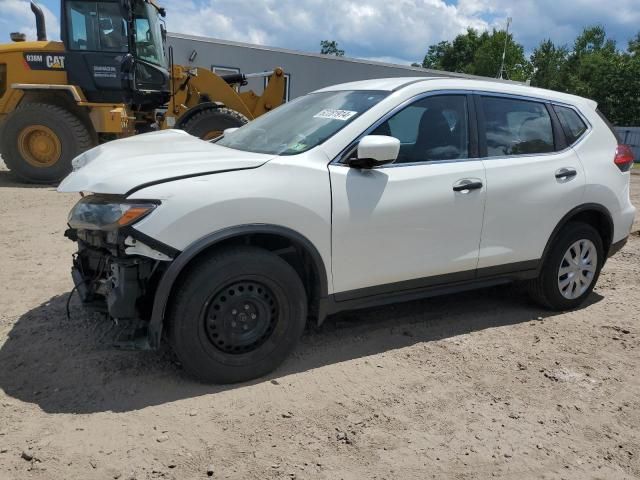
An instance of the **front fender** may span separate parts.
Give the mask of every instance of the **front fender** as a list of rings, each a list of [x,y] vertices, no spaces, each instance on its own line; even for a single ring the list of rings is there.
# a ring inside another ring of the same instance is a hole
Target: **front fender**
[[[148,337],[150,346],[155,349],[160,346],[166,309],[168,304],[175,284],[181,273],[197,255],[228,239],[251,234],[275,234],[287,238],[293,242],[302,246],[310,255],[314,263],[318,278],[321,299],[326,298],[328,294],[327,271],[321,256],[313,244],[306,237],[295,231],[282,226],[263,224],[249,224],[230,227],[203,237],[193,243],[177,256],[163,275],[156,290],[151,317],[148,329]]]

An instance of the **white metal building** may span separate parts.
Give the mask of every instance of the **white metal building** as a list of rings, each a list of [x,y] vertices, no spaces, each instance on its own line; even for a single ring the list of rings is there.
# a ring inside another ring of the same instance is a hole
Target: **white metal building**
[[[209,68],[219,74],[240,73],[251,73],[271,70],[275,67],[282,67],[287,74],[287,100],[303,95],[311,91],[337,83],[375,78],[415,76],[452,76],[468,78],[486,78],[392,64],[291,50],[175,33],[169,33],[168,42],[173,49],[174,60],[176,64],[197,66]],[[264,78],[249,79],[248,87],[260,94],[264,86]]]

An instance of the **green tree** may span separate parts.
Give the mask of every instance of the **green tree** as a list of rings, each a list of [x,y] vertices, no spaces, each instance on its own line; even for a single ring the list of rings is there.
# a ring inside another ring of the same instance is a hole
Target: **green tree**
[[[502,31],[482,32],[469,28],[466,33],[459,35],[452,41],[442,41],[429,47],[422,64],[423,67],[454,72],[496,77],[500,68],[506,32]],[[517,80],[526,80],[531,70],[530,64],[525,57],[523,47],[514,41],[511,34],[507,39],[507,46],[505,60],[505,77]]]
[[[505,31],[499,31],[494,29],[491,33],[485,32],[480,36],[480,44],[474,56],[474,67],[472,73],[483,76],[492,77],[498,76],[502,59],[502,54],[505,47]],[[503,78],[518,81],[525,81],[529,79],[531,74],[531,65],[524,55],[524,49],[522,45],[514,41],[513,37],[510,33],[506,39],[505,64],[504,69]]]
[[[531,85],[538,87],[562,91],[566,89],[566,81],[565,77],[566,71],[565,66],[568,58],[569,52],[568,48],[564,46],[557,46],[549,39],[541,42],[539,46],[535,48],[530,58],[532,69]]]
[[[320,42],[321,48],[320,54],[332,55],[340,57],[344,56],[345,51],[339,48],[337,41],[331,40],[323,40]]]
[[[619,125],[640,125],[640,57],[636,53],[634,41],[629,42],[629,48],[626,52],[618,50],[614,40],[607,38],[606,32],[602,26],[586,27],[575,40],[573,48],[564,67],[563,86],[565,91],[595,100],[598,104],[598,108],[607,116],[612,123]]]
[[[531,80],[531,85],[575,94],[595,100],[600,110],[616,125],[640,125],[640,32],[630,40],[626,51],[619,50],[614,40],[607,37],[605,29],[601,26],[587,26],[575,40],[571,48],[556,45],[550,40],[544,40],[534,50],[529,60],[525,58],[523,47],[504,31],[494,30],[480,33],[472,29],[450,41],[443,41],[430,46],[421,65],[428,68],[493,77],[497,77],[506,38],[505,78],[520,81]]]
[[[422,63],[422,67],[431,69],[444,70],[442,63],[443,59],[448,53],[452,47],[451,43],[447,41],[442,41],[437,44],[429,46],[427,53],[424,58]]]
[[[474,57],[477,50],[480,45],[480,35],[476,30],[469,28],[465,34],[458,35],[452,42],[444,41],[438,43],[430,46],[423,60],[422,65],[425,68],[464,73],[472,73]]]
[[[611,117],[614,109],[612,104],[614,100],[610,93],[617,81],[617,72],[620,66],[619,61],[619,54],[616,49],[614,41],[606,38],[606,33],[603,27],[599,26],[586,27],[576,39],[572,50],[563,69],[564,77],[564,89],[568,92],[596,100],[604,114]]]
[[[628,52],[632,55],[640,55],[640,32],[638,32],[634,38],[629,41],[628,48]]]

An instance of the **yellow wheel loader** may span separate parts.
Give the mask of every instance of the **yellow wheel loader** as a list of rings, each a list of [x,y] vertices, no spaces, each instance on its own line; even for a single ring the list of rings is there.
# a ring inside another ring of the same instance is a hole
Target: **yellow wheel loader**
[[[84,151],[103,142],[157,129],[178,128],[204,139],[216,138],[225,129],[239,126],[280,105],[284,97],[285,79],[281,68],[257,74],[219,76],[204,68],[190,68],[173,64],[172,53],[166,46],[166,32],[161,18],[166,12],[153,0],[61,0],[61,42],[47,41],[43,12],[35,2],[30,3],[36,19],[37,41],[25,41],[24,34],[11,34],[13,43],[0,45],[0,153],[8,168],[23,180],[38,183],[52,183],[61,180],[71,169],[71,160]],[[238,92],[251,76],[269,76],[269,83],[260,97],[251,91]]]

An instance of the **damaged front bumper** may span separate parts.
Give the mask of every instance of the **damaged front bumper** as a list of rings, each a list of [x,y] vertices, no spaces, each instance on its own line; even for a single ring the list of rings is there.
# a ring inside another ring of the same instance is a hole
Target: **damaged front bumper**
[[[149,342],[148,327],[152,312],[155,293],[160,279],[173,259],[179,252],[148,239],[140,240],[141,236],[131,228],[107,232],[96,230],[82,230],[70,229],[65,232],[65,236],[78,243],[78,250],[73,259],[72,276],[76,290],[84,305],[91,310],[104,312],[120,328],[115,341],[115,346],[124,349],[150,349],[158,346],[156,342]]]

